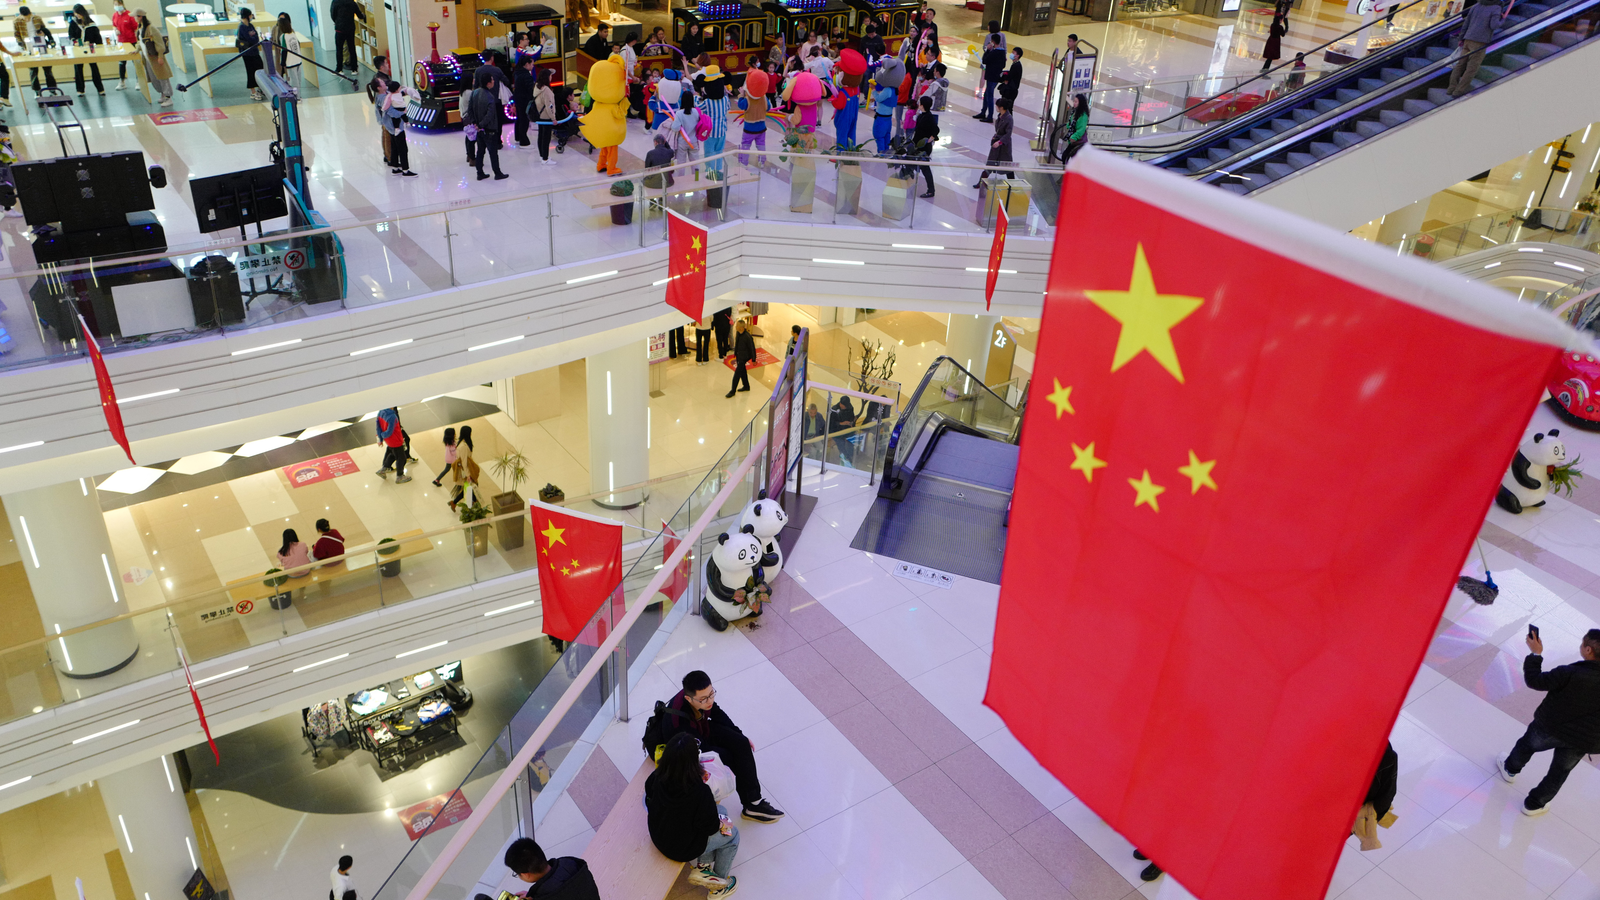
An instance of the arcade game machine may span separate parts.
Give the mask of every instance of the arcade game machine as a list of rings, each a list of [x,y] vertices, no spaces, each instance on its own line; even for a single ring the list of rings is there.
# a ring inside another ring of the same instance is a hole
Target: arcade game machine
[[[459,97],[471,86],[475,71],[486,62],[485,56],[472,48],[458,48],[450,54],[440,54],[437,45],[439,24],[430,22],[428,26],[432,45],[430,56],[415,63],[413,75],[414,86],[422,96],[411,102],[408,113],[411,127],[438,130],[460,125]]]
[[[767,52],[766,34],[768,14],[757,6],[728,0],[700,0],[695,8],[677,8],[672,10],[673,22],[672,39],[680,44],[690,25],[700,24],[704,50],[710,57],[710,61],[730,77],[734,92],[741,88],[748,57],[758,55],[764,59]]]
[[[909,35],[912,17],[920,7],[920,0],[844,0],[844,2],[858,13],[848,30],[851,46],[858,48],[865,35],[866,26],[873,21],[888,21],[888,33],[884,34],[881,26],[879,30],[889,53],[897,55],[902,41]]]
[[[843,0],[786,0],[782,3],[768,0],[760,5],[768,13],[768,31],[766,42],[769,48],[781,38],[789,56],[811,33],[820,32],[831,35],[835,29],[843,30],[849,36],[858,30],[854,24],[859,14]]]
[[[510,43],[511,37],[519,32],[532,33],[531,47],[541,53],[534,70],[550,69],[552,73],[552,85],[561,85],[566,83],[564,60],[568,48],[564,43],[563,15],[548,6],[533,4],[500,9],[478,9],[480,28],[485,30],[500,26],[508,27],[508,48],[506,52],[508,64],[512,64]],[[514,73],[507,71],[508,77],[514,77]],[[488,34],[483,34],[486,46]]]

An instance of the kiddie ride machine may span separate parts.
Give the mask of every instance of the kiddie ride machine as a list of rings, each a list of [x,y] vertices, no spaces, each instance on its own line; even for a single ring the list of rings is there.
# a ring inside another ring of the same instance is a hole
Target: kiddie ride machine
[[[412,127],[427,129],[443,129],[461,124],[460,96],[472,86],[477,69],[488,63],[491,54],[463,46],[448,54],[441,54],[437,46],[439,23],[429,23],[431,50],[427,59],[416,61],[413,72],[413,84],[422,96],[410,104],[409,114]],[[509,26],[512,34],[525,30],[534,36],[530,50],[540,54],[535,69],[551,69],[553,86],[564,83],[564,59],[566,44],[561,14],[549,7],[536,4],[505,9],[481,9],[482,25],[487,26],[497,24]],[[508,79],[515,78],[509,52],[503,69]]]

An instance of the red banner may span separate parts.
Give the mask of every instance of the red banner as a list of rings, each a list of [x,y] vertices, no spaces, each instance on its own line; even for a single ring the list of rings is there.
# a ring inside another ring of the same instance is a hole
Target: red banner
[[[227,115],[219,108],[201,108],[190,110],[178,110],[148,114],[150,119],[157,125],[165,125],[226,119]]]
[[[690,553],[686,553],[684,558],[673,572],[660,591],[674,602],[681,600],[690,583]],[[682,541],[664,520],[663,523],[663,562],[667,561],[680,545]]]
[[[468,802],[460,791],[441,794],[400,810],[398,816],[409,838],[415,842],[426,834],[440,830],[467,819],[472,811]]]
[[[298,487],[359,472],[359,468],[347,452],[331,455],[285,467],[281,470],[292,487]]]
[[[608,596],[619,589],[622,581],[622,527],[620,523],[591,517],[531,500],[531,521],[538,553],[538,569],[541,594],[544,633],[565,641],[573,641]]]
[[[1096,227],[1057,231],[1017,472],[986,701],[1019,739],[1077,798],[1197,896],[1209,900],[1320,900],[1462,565],[1563,343],[1578,338],[1547,313],[1483,285],[1147,165],[1085,149],[1066,171],[1059,207]],[[1401,436],[1406,461],[1397,473],[1390,435]]]
[[[220,766],[220,753],[210,732],[201,701],[199,697],[183,650],[179,648],[178,653],[183,667],[188,689],[200,723],[207,738],[208,744],[213,753],[216,765]],[[245,608],[241,613],[248,612]]]
[[[668,215],[669,261],[666,303],[698,322],[704,315],[708,229],[669,210]]]
[[[83,317],[78,315],[81,332],[87,346],[96,380],[103,414],[110,432],[116,442],[125,452],[130,464],[137,465],[132,456],[129,442],[126,435],[113,385],[98,343]]]
[[[997,198],[995,225],[986,278],[985,296],[986,312],[990,308],[1002,261],[1009,222],[1009,216],[1004,202]]]

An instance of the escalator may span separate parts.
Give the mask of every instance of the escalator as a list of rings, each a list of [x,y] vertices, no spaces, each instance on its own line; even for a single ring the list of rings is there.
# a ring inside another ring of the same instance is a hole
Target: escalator
[[[1446,92],[1453,64],[1452,53],[1462,22],[1457,16],[1372,54],[1348,66],[1195,136],[1155,141],[1099,142],[1102,146],[1240,194],[1263,193],[1328,160],[1356,153],[1458,101]],[[1600,0],[1566,2],[1518,1],[1503,21],[1469,92],[1460,101],[1512,91],[1499,99],[1548,108],[1549,96],[1542,104],[1501,83],[1570,54],[1594,55],[1600,65]],[[1439,118],[1441,128],[1422,143],[1442,151],[1453,145],[1510,140],[1524,153],[1528,143],[1549,137],[1524,133],[1497,134],[1497,116],[1482,103],[1468,116]],[[1441,174],[1447,184],[1466,178],[1483,167]],[[1391,152],[1371,159],[1374,170],[1397,163]],[[1438,166],[1451,155],[1443,151],[1425,163]],[[1583,90],[1581,82],[1569,89]]]
[[[1005,543],[1005,524],[1017,467],[1019,432],[1022,412],[949,357],[939,357],[921,380],[891,432],[878,496],[852,543],[853,548],[914,564],[998,584]]]

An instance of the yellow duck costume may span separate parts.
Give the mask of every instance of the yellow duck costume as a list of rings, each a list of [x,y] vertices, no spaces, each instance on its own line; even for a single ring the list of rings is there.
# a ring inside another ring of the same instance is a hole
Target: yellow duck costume
[[[619,146],[626,136],[626,84],[623,60],[614,53],[609,59],[594,63],[589,71],[587,87],[593,102],[592,110],[580,118],[580,131],[591,145],[601,148],[597,161],[597,172],[605,172],[613,176],[623,174],[617,163]]]

